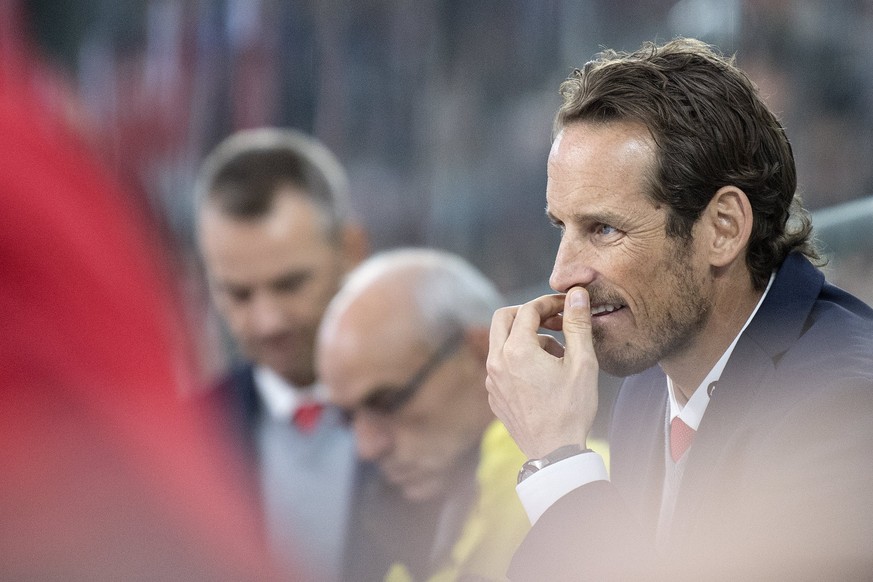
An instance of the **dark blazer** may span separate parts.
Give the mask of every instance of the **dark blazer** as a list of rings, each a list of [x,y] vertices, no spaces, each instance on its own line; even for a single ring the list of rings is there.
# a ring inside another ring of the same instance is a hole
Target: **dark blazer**
[[[825,282],[823,274],[798,254],[787,257],[758,313],[740,338],[715,390],[688,456],[668,544],[657,549],[654,542],[665,466],[666,379],[658,366],[626,380],[616,403],[611,435],[611,482],[596,482],[580,487],[556,502],[537,522],[515,556],[510,572],[511,580],[694,580],[781,580],[868,579],[873,577],[873,310],[854,297]]]
[[[217,421],[222,424],[221,428],[236,439],[241,447],[241,452],[253,467],[257,467],[257,451],[255,436],[257,421],[263,409],[254,382],[252,364],[238,364],[208,392],[202,396],[202,404],[210,406],[210,411],[215,413]]]

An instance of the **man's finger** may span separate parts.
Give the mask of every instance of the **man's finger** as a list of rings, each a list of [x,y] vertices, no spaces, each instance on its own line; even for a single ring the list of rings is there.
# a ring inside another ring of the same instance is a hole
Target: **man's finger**
[[[563,317],[563,333],[566,346],[565,361],[569,359],[580,358],[588,359],[593,349],[593,343],[591,327],[590,299],[587,290],[581,287],[574,287],[566,294]]]
[[[555,315],[548,318],[542,322],[541,327],[549,330],[558,332],[563,330],[563,312]]]
[[[492,322],[489,334],[489,355],[495,355],[501,352],[511,330],[517,312],[519,308],[518,306],[502,307],[496,310],[492,317]]]
[[[523,305],[519,309],[516,315],[516,321],[511,332],[530,334],[536,334],[542,328],[545,321],[552,319],[560,313],[564,305],[564,294],[554,294],[542,296]]]
[[[563,357],[564,353],[564,346],[553,337],[545,334],[540,334],[539,339],[540,347],[552,356],[559,358]]]

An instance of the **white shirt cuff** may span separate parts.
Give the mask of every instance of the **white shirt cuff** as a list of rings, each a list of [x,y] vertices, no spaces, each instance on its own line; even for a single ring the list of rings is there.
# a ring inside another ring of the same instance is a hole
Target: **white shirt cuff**
[[[603,459],[599,454],[591,452],[576,455],[547,466],[531,475],[515,487],[517,494],[529,518],[531,525],[535,524],[545,511],[562,497],[574,489],[595,481],[608,480],[608,474]]]

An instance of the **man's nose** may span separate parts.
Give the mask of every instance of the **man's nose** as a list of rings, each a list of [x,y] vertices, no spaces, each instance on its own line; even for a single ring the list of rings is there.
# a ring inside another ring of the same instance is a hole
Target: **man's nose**
[[[364,411],[354,416],[353,425],[358,455],[361,459],[369,461],[374,461],[384,456],[390,450],[392,438],[388,430],[375,418],[373,418]]]
[[[592,250],[589,244],[577,240],[569,239],[565,237],[559,245],[550,279],[550,285],[556,292],[565,293],[574,286],[586,286],[592,282],[595,277],[596,271],[593,266]]]
[[[269,294],[262,293],[253,297],[251,305],[249,307],[249,320],[252,331],[257,335],[263,337],[271,336],[282,331],[285,325],[285,316],[278,302]]]

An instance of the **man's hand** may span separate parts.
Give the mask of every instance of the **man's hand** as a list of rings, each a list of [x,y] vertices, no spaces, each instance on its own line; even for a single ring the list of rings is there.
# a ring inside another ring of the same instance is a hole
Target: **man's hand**
[[[546,295],[520,306],[502,308],[495,312],[491,326],[486,385],[492,410],[505,425],[522,451],[530,458],[539,458],[564,445],[571,444],[585,444],[598,407],[598,365],[593,346],[589,300],[587,290],[575,286],[567,295]],[[538,334],[540,328],[563,330],[566,348],[548,334]]]

